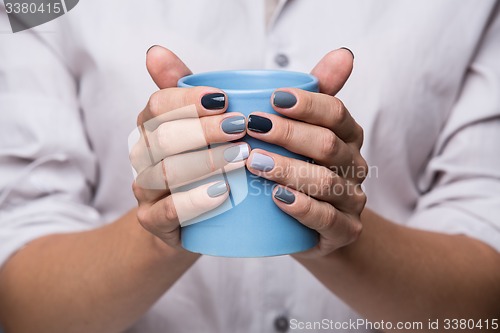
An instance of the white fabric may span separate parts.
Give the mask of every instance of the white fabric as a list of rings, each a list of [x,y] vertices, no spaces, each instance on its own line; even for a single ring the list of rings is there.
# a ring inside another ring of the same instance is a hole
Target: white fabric
[[[341,46],[349,46],[356,55],[354,73],[339,96],[365,130],[364,155],[374,170],[365,184],[369,199],[368,206],[393,221],[419,228],[447,233],[462,233],[481,240],[500,250],[500,63],[500,16],[495,1],[483,0],[388,1],[291,0],[280,4],[273,16],[271,25],[266,30],[264,2],[239,0],[187,1],[162,0],[143,3],[119,0],[85,0],[65,16],[31,30],[15,34],[0,33],[0,263],[29,241],[46,234],[89,229],[112,221],[136,204],[130,189],[132,180],[127,151],[127,136],[134,127],[136,117],[155,88],[144,66],[145,50],[154,43],[167,46],[179,55],[193,71],[251,68],[278,68],[274,61],[275,55],[281,53],[289,57],[289,70],[309,71],[325,53]],[[358,316],[292,259],[286,256],[266,259],[231,259],[203,257],[178,282],[129,332],[273,332],[273,319],[282,313],[299,320],[315,321],[325,318],[341,321]],[[0,32],[9,31],[8,21],[2,9],[0,16]]]

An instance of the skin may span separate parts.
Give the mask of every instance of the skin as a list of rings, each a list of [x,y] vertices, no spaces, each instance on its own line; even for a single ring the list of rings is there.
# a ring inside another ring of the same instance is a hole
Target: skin
[[[319,245],[315,249],[292,256],[328,288],[369,320],[414,321],[438,318],[498,318],[500,291],[500,255],[493,249],[476,240],[463,236],[453,236],[410,229],[386,219],[363,207],[366,199],[359,186],[364,178],[363,172],[353,177],[336,176],[333,170],[348,166],[364,170],[366,165],[359,151],[363,140],[362,131],[340,101],[333,96],[340,90],[351,72],[353,59],[347,50],[337,50],[326,55],[311,72],[319,78],[321,94],[284,89],[297,97],[297,104],[289,109],[274,109],[290,119],[273,117],[273,130],[266,134],[248,133],[258,139],[283,145],[288,149],[311,156],[317,162],[309,176],[297,177],[293,171],[304,167],[303,162],[259,150],[252,151],[246,164],[251,172],[285,185],[296,195],[292,205],[275,200],[278,207],[304,224],[317,230],[321,236]],[[111,224],[88,232],[47,236],[34,241],[14,255],[0,271],[0,320],[8,332],[119,332],[134,323],[199,257],[179,247],[179,222],[169,189],[146,189],[134,183],[133,189],[139,203],[138,207]],[[201,96],[216,89],[205,87],[181,91],[173,89],[179,77],[189,74],[189,69],[169,50],[155,46],[147,55],[147,67],[155,83],[168,98],[153,97],[138,118],[139,125],[161,114],[183,106],[175,103],[195,104],[201,117],[221,117],[225,109],[210,114],[198,106]],[[254,153],[267,154],[275,160],[275,168],[267,172],[260,172],[249,167]],[[216,138],[220,142],[240,139],[244,134]],[[331,187],[345,189],[346,195],[332,195]],[[322,149],[314,149],[318,142],[323,142]]]

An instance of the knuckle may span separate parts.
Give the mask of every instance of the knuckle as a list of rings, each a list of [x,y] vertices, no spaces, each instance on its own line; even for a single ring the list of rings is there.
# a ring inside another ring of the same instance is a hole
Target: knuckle
[[[309,215],[312,211],[313,205],[312,199],[310,197],[306,197],[306,200],[303,201],[303,203],[298,210],[296,214],[296,216],[300,219],[302,219]]]
[[[287,120],[285,120],[283,126],[283,130],[282,141],[280,142],[287,143],[292,142],[292,140],[294,136],[294,126],[292,122]]]
[[[319,218],[318,224],[317,231],[322,232],[331,229],[335,224],[336,219],[337,215],[336,210],[331,207],[329,207],[324,214],[323,213],[320,219]]]
[[[132,146],[129,152],[129,159],[130,163],[137,173],[140,173],[151,161],[149,155],[147,155],[147,147],[140,142],[139,142]]]
[[[361,213],[366,205],[367,201],[367,197],[365,193],[363,191],[363,195],[362,193],[360,201],[360,207],[361,205],[359,212],[360,210],[360,214]]]
[[[332,190],[335,190],[336,184],[337,186],[337,180],[338,176],[325,168],[323,168],[323,175],[320,179],[319,188],[319,195],[326,195],[331,194]]]
[[[368,177],[369,167],[365,159],[361,157],[361,160],[359,168],[360,171],[359,176],[361,182],[362,182],[366,179],[367,175]]]
[[[274,173],[276,178],[280,178],[288,182],[285,184],[286,186],[295,185],[290,182],[294,179],[294,171],[292,165],[289,160],[285,158],[281,160],[280,165],[282,165],[278,168],[276,168],[276,171],[279,171]]]
[[[139,148],[137,144],[136,144],[130,149],[129,154],[129,159],[132,165],[135,166],[136,163],[139,159]]]
[[[160,151],[164,152],[168,152],[170,149],[171,144],[176,141],[170,139],[169,137],[171,132],[170,124],[172,124],[170,122],[166,122],[161,124],[160,124],[156,130],[156,135],[152,138],[154,138],[151,143],[153,145],[151,146],[156,145],[159,149]]]
[[[165,220],[170,221],[177,221],[178,217],[178,215],[172,200],[171,201],[171,197],[169,197],[161,201],[163,201],[163,212]]]
[[[304,94],[302,97],[304,101],[304,106],[303,110],[305,114],[311,114],[313,111],[314,105],[313,98],[313,94]]]
[[[354,241],[358,240],[362,233],[363,229],[362,223],[358,221],[355,223],[353,223],[351,232],[351,236],[349,240],[349,243],[356,242]]]
[[[357,213],[361,213],[365,206],[367,201],[367,197],[365,193],[361,190],[361,186],[359,185],[355,185],[356,192],[357,192],[355,196],[355,207],[354,207]]]
[[[135,180],[132,184],[132,189],[133,193],[137,200],[141,200],[140,199],[143,195],[143,190]]]
[[[222,121],[217,118],[203,117],[198,119],[198,121],[201,127],[201,133],[192,133],[195,134],[199,134],[203,135],[206,144],[221,141],[219,133],[222,131],[221,127],[215,124],[217,122]]]
[[[213,154],[214,153],[210,150],[208,150],[205,155],[205,157],[204,161],[206,170],[210,173],[214,172],[218,169],[215,162]]]
[[[137,210],[137,211],[136,215],[139,222],[146,230],[150,230],[149,215],[149,209],[146,207],[142,205],[140,205]]]
[[[334,98],[335,103],[335,107],[334,105],[336,116],[335,114],[336,122],[341,123],[343,123],[348,117],[348,113],[346,108],[344,104],[340,99],[336,98]]]
[[[326,130],[322,138],[321,154],[326,157],[327,157],[331,156],[336,154],[337,149],[337,137],[332,131]]]
[[[161,90],[153,93],[150,97],[147,104],[148,108],[150,112],[153,117],[159,116],[161,113],[160,100]]]

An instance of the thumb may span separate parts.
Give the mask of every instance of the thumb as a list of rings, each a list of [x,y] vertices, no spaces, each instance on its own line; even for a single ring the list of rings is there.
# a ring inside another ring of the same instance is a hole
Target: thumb
[[[350,50],[346,48],[340,48],[326,54],[312,70],[311,74],[318,78],[320,91],[322,93],[328,94],[333,96],[342,88],[352,72],[354,56]]]
[[[177,86],[177,81],[181,78],[192,73],[186,65],[171,51],[161,46],[155,45],[146,52],[146,66],[149,73],[153,80],[160,89],[163,89]]]

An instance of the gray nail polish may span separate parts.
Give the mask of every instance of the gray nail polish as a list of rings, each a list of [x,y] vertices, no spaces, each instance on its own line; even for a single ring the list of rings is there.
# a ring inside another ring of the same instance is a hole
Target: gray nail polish
[[[226,184],[224,181],[220,181],[208,187],[207,192],[210,197],[214,198],[222,195],[227,192],[228,189]]]
[[[273,104],[278,107],[283,108],[290,108],[294,106],[297,102],[297,101],[296,97],[292,94],[287,92],[281,91],[277,91],[274,93],[274,97]]]
[[[279,186],[274,196],[276,199],[287,204],[292,204],[295,200],[295,195],[290,191],[284,187]]]
[[[221,126],[222,129],[225,133],[230,134],[240,133],[244,131],[245,129],[245,117],[243,116],[234,116],[225,119],[222,121]]]
[[[274,160],[269,156],[262,154],[258,153],[254,153],[251,160],[250,165],[252,168],[262,171],[269,171],[273,169],[274,167]]]
[[[223,154],[224,156],[225,161],[229,163],[234,162],[238,162],[247,159],[249,155],[249,151],[248,146],[247,144],[242,144],[234,146],[225,149]]]

